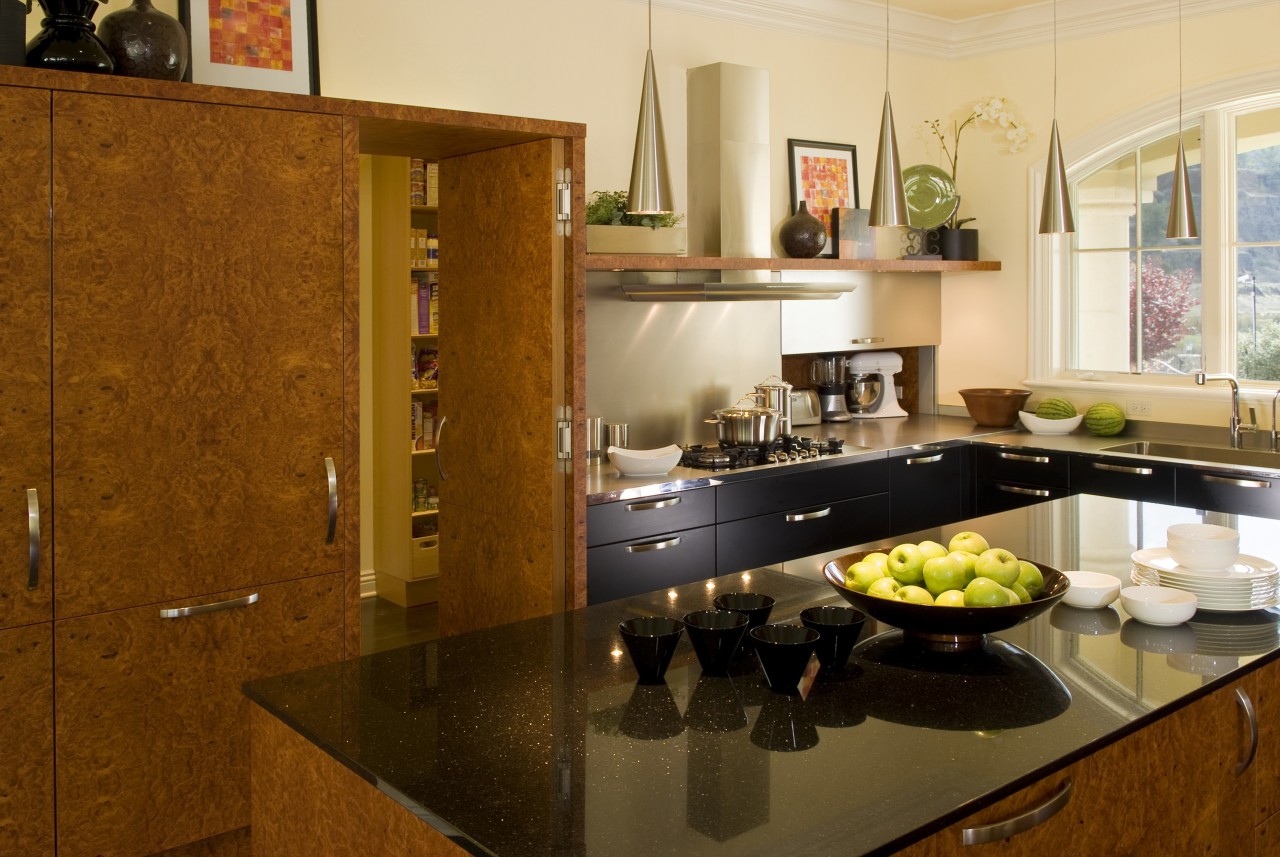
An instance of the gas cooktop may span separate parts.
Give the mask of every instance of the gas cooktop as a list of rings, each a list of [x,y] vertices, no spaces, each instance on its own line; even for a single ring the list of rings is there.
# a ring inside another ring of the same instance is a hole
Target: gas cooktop
[[[681,446],[683,452],[679,465],[689,468],[716,471],[729,470],[771,464],[813,459],[842,453],[844,440],[836,438],[821,440],[793,435],[786,435],[766,444],[755,446],[732,446],[724,444],[713,446],[700,444]]]

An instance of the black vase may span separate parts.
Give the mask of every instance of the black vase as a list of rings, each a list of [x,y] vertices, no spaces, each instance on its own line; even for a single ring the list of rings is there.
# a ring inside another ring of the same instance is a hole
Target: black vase
[[[975,261],[979,260],[978,237],[978,229],[963,229],[941,228],[937,230],[938,236],[938,250],[943,260],[966,261]]]
[[[813,258],[823,251],[826,245],[827,237],[826,228],[822,221],[808,212],[806,201],[802,200],[795,215],[784,221],[780,228],[779,235],[780,242],[785,252],[792,258]]]
[[[188,41],[186,32],[177,19],[153,7],[150,0],[134,0],[132,6],[107,15],[98,27],[98,33],[108,50],[115,64],[115,73],[127,76],[167,80],[181,80],[188,64]]]
[[[94,0],[37,0],[46,15],[41,23],[42,29],[27,45],[26,62],[28,66],[95,73],[112,74],[115,64],[105,46],[95,33],[95,27],[91,19],[100,4]]]

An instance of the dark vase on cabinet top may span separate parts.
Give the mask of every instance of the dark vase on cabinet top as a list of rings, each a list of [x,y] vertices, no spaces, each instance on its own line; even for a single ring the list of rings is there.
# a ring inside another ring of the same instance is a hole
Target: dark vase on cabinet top
[[[825,249],[827,238],[826,228],[822,221],[807,210],[807,201],[801,200],[797,213],[782,223],[779,232],[779,240],[785,252],[792,258],[812,258],[817,256]]]
[[[168,80],[181,80],[188,64],[188,39],[185,30],[177,19],[153,7],[151,0],[135,0],[131,6],[107,15],[98,27],[98,33],[105,44],[115,64],[115,73],[128,76]]]
[[[100,4],[94,0],[37,0],[44,13],[41,31],[27,44],[26,65],[75,71],[109,74],[114,71],[114,63],[104,44],[96,34],[92,18]]]

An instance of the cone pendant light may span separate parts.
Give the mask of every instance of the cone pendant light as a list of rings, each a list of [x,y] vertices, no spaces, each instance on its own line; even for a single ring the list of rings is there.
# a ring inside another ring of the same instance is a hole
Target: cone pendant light
[[[1198,233],[1183,142],[1182,126],[1182,5],[1180,0],[1178,4],[1179,40],[1178,54],[1179,74],[1178,144],[1176,154],[1169,214],[1166,234],[1166,238],[1198,238]]]
[[[909,224],[888,83],[889,51],[889,6],[886,0],[885,10],[886,14],[886,88],[868,222],[870,226],[904,226]]]
[[[662,214],[674,212],[674,208],[666,156],[664,137],[652,50],[652,0],[649,1],[649,46],[647,51],[628,200],[628,214]]]
[[[1054,18],[1053,40],[1054,46],[1054,74],[1053,93],[1054,115],[1049,152],[1046,164],[1046,173],[1039,229],[1039,234],[1074,233],[1075,227],[1056,118],[1057,72],[1057,33],[1056,0],[1054,0],[1053,10]]]

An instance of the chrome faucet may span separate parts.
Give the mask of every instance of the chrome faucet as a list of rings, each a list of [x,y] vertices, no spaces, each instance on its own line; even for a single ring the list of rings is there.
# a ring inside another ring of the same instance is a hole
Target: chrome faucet
[[[1270,448],[1272,452],[1280,452],[1280,433],[1277,426],[1277,399],[1280,399],[1280,389],[1279,387],[1274,395],[1273,393],[1272,410],[1272,425],[1270,441]]]
[[[1256,428],[1256,424],[1242,425],[1240,418],[1239,403],[1239,389],[1237,381],[1230,373],[1213,373],[1197,372],[1194,377],[1196,385],[1203,385],[1208,381],[1225,381],[1231,386],[1231,414],[1229,423],[1230,443],[1232,448],[1241,448],[1242,444],[1241,432],[1246,430],[1251,431]]]

